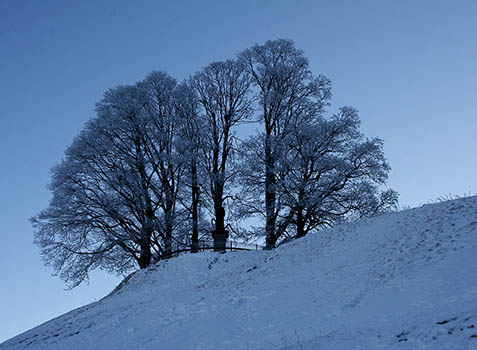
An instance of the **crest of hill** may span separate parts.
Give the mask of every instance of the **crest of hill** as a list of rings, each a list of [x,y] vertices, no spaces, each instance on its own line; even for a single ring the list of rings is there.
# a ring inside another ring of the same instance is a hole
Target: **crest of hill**
[[[101,300],[58,317],[1,344],[0,349],[297,349],[476,349],[477,342],[477,197],[469,197],[388,214],[354,223],[337,226],[286,244],[272,251],[237,252],[224,254],[206,253],[184,255],[134,273],[109,295]]]

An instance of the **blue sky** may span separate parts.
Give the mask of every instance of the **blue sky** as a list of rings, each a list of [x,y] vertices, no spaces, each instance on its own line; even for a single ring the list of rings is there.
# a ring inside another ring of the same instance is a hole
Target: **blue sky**
[[[105,295],[119,280],[101,273],[94,274],[90,284],[67,292],[59,279],[51,276],[52,270],[43,266],[37,249],[32,243],[34,233],[27,219],[47,206],[50,196],[46,187],[49,181],[49,169],[61,160],[64,151],[88,119],[94,116],[94,105],[108,88],[142,79],[151,70],[163,70],[181,80],[212,61],[227,59],[251,45],[278,38],[293,39],[309,58],[312,72],[326,74],[334,82],[331,112],[344,104],[359,108],[364,133],[384,138],[386,155],[392,167],[389,185],[400,193],[400,204],[415,206],[444,195],[477,192],[476,174],[477,126],[477,2],[473,1],[269,1],[55,1],[2,0],[0,5],[0,231],[2,246],[0,257],[0,341],[64,312]]]

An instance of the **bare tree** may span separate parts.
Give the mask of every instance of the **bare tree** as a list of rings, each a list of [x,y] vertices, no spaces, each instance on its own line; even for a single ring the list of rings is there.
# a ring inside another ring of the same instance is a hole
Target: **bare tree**
[[[263,143],[263,156],[261,157],[265,171],[264,188],[265,195],[266,239],[266,248],[274,247],[279,236],[276,229],[285,224],[279,222],[281,209],[277,192],[277,188],[280,175],[277,165],[284,152],[284,141],[297,125],[304,122],[322,112],[330,95],[330,81],[324,76],[313,77],[308,68],[308,62],[301,50],[296,49],[293,42],[289,40],[277,40],[275,41],[268,41],[263,45],[256,45],[240,54],[240,59],[247,68],[257,89],[257,95],[261,110],[259,120],[264,124]]]
[[[35,241],[41,248],[43,257],[70,286],[74,287],[85,279],[91,269],[100,268],[121,274],[135,267],[145,268],[155,260],[169,256],[172,245],[172,238],[177,214],[175,209],[182,165],[182,161],[175,150],[175,123],[172,98],[176,82],[164,73],[154,72],[142,82],[133,86],[122,86],[109,90],[97,105],[97,117],[89,121],[81,133],[67,150],[65,159],[52,170],[52,181],[50,186],[53,196],[48,207],[31,220],[36,229]]]
[[[35,241],[41,248],[46,262],[52,265],[62,279],[74,287],[87,278],[89,270],[99,267],[122,274],[136,264],[141,268],[147,267],[151,261],[151,241],[154,218],[154,207],[150,176],[146,171],[152,168],[146,156],[144,126],[148,122],[142,118],[142,110],[146,101],[139,88],[131,86],[120,86],[107,92],[98,107],[98,117],[89,121],[81,133],[67,150],[65,159],[52,170],[52,181],[50,186],[53,196],[48,207],[31,220],[36,228]]]
[[[286,175],[278,191],[282,193],[283,204],[288,210],[288,217],[295,228],[294,232],[287,231],[288,237],[302,237],[314,229],[330,226],[353,215],[358,216],[369,216],[395,207],[397,203],[397,193],[392,190],[380,192],[379,186],[385,184],[390,169],[382,150],[383,142],[378,138],[367,139],[359,130],[360,121],[356,110],[346,106],[329,119],[317,118],[311,123],[303,123],[291,134],[288,142],[289,151],[282,162]]]
[[[190,83],[197,94],[204,118],[204,137],[201,146],[201,159],[203,167],[207,173],[208,181],[205,191],[212,203],[212,213],[214,220],[214,229],[213,234],[223,235],[227,236],[225,221],[225,200],[230,197],[226,192],[226,185],[230,183],[232,175],[229,166],[234,150],[234,128],[241,122],[249,118],[251,114],[251,100],[249,95],[250,79],[244,65],[234,60],[228,60],[224,62],[214,62],[192,77]]]
[[[145,143],[145,149],[148,157],[152,160],[153,166],[151,175],[159,180],[157,186],[153,186],[157,200],[157,205],[160,209],[160,215],[156,219],[156,224],[153,237],[156,246],[162,248],[156,253],[163,257],[170,257],[173,247],[173,232],[180,216],[177,210],[177,203],[185,160],[184,156],[180,150],[179,138],[182,120],[176,115],[176,81],[164,72],[151,72],[139,85],[147,98],[147,102],[145,110],[146,118],[150,123],[147,134],[148,138]]]
[[[198,253],[199,243],[200,194],[199,153],[203,136],[202,137],[201,126],[205,123],[205,119],[199,115],[199,101],[195,92],[188,82],[184,82],[178,86],[176,93],[176,113],[180,120],[181,129],[180,134],[180,151],[185,160],[185,173],[183,179],[184,187],[181,192],[187,192],[187,198],[181,202],[187,209],[191,216],[191,253]],[[185,190],[190,188],[190,192]]]

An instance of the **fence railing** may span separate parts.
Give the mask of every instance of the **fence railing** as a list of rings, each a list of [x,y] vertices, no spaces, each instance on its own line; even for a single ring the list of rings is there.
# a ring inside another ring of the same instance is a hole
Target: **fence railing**
[[[225,251],[244,251],[263,250],[264,246],[257,244],[236,241],[228,240],[226,246]],[[182,245],[179,246],[167,256],[162,257],[160,260],[165,259],[172,257],[177,256],[183,253],[191,252],[192,250],[191,245]],[[199,251],[205,251],[214,250],[214,244],[213,240],[200,240],[197,249]]]

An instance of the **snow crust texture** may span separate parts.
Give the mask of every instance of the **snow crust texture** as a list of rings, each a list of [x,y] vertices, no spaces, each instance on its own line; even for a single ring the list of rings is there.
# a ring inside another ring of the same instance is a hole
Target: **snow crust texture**
[[[341,225],[284,245],[272,251],[237,252],[224,254],[204,253],[185,255],[159,263],[151,268],[134,273],[105,298],[56,318],[1,344],[0,350],[33,349],[162,349],[166,350],[265,349],[468,349],[477,350],[477,197],[470,197],[384,215],[356,223]]]

